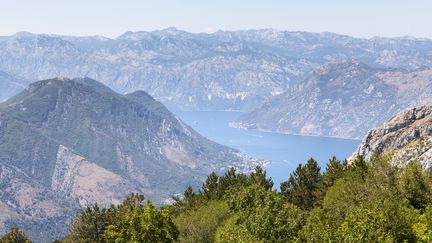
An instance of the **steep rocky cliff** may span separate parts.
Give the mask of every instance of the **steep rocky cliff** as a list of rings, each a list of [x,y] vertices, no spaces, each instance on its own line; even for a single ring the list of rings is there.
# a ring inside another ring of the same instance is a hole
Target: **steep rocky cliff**
[[[384,153],[389,155],[393,163],[401,166],[412,161],[417,160],[423,165],[425,169],[432,170],[432,104],[415,108],[407,109],[399,113],[381,126],[370,131],[354,153],[353,156],[360,155],[364,156],[368,161],[374,153]]]

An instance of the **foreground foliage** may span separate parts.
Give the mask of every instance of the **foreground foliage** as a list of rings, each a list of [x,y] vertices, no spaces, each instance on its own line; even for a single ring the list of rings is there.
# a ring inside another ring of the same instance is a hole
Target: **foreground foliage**
[[[10,232],[6,234],[1,238],[0,239],[0,243],[31,243],[31,242],[28,238],[24,232],[19,229],[15,227],[13,228],[12,228]]]
[[[157,242],[174,242],[178,237],[178,231],[172,220],[171,213],[166,209],[158,209],[149,201],[144,202],[144,196],[136,194],[132,194],[124,200],[122,204],[105,209],[101,209],[96,205],[83,210],[79,211],[72,223],[69,234],[63,242]]]
[[[432,175],[422,169],[419,163],[413,162],[401,169],[390,165],[388,158],[375,156],[367,164],[362,157],[358,157],[351,163],[340,161],[333,157],[327,165],[326,170],[323,174],[316,160],[310,159],[305,165],[300,164],[287,180],[280,185],[280,192],[273,190],[273,182],[259,166],[249,175],[238,173],[232,168],[219,177],[215,172],[210,174],[200,190],[195,191],[190,187],[186,189],[182,197],[176,197],[173,204],[162,208],[156,208],[141,195],[132,194],[119,205],[103,208],[96,205],[80,210],[73,221],[68,235],[62,242],[251,242],[432,242]],[[0,240],[0,242],[29,242],[21,231],[14,229]],[[11,237],[20,237],[25,241],[10,241]]]

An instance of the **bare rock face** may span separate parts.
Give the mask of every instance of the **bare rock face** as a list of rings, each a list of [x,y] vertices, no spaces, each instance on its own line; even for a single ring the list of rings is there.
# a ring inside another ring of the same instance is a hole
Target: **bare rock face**
[[[78,208],[76,203],[61,196],[40,184],[36,183],[18,168],[0,163],[0,231],[2,235],[13,226],[18,226],[31,233],[32,239],[36,242],[43,242],[52,237],[66,234],[70,219]]]
[[[61,145],[60,144],[52,178],[51,189],[60,194],[75,199],[79,201],[80,206],[85,207],[95,203],[105,206],[109,206],[111,204],[119,204],[125,197],[128,193],[140,190],[133,186],[131,182],[112,172],[94,163],[88,161],[84,158],[74,153],[69,149]]]
[[[428,170],[432,170],[432,104],[420,107],[404,110],[381,126],[370,131],[354,153],[353,156],[360,155],[364,156],[368,161],[374,153],[385,153],[390,155],[393,163],[402,166],[410,161],[417,160]]]

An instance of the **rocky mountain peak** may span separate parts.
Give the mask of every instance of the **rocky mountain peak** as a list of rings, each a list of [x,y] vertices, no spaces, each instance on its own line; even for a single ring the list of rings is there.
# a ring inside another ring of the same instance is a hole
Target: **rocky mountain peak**
[[[358,60],[354,59],[348,59],[344,60],[335,60],[328,63],[319,67],[319,68],[312,73],[312,76],[328,74],[338,74],[336,73],[343,74],[356,74],[361,73],[370,72],[374,69],[373,68],[362,62]]]
[[[404,110],[386,122],[380,127],[370,130],[365,138],[356,151],[352,156],[360,155],[364,156],[367,160],[371,158],[374,153],[385,153],[391,155],[393,163],[397,164],[402,166],[410,161],[417,160],[427,169],[432,170],[432,104]]]
[[[200,33],[192,33],[172,28],[162,30],[127,32],[117,38],[112,39],[94,36],[77,37],[36,34],[22,34],[0,37],[0,69],[32,81],[45,79],[63,74],[70,77],[88,76],[100,80],[104,80],[108,86],[119,92],[128,93],[137,90],[144,90],[168,106],[185,110],[239,110],[248,111],[262,104],[298,82],[302,82],[317,67],[330,61],[357,59],[372,67],[395,68],[403,68],[411,71],[423,67],[432,67],[431,55],[432,40],[376,39],[362,39],[331,33],[290,32],[271,29],[231,31],[220,31],[212,34]],[[348,69],[343,64],[335,65],[331,72]],[[366,70],[351,63],[353,70]]]
[[[355,59],[344,60],[332,61],[327,64],[321,66],[316,70],[303,82],[299,84],[302,90],[309,90],[318,88],[320,91],[320,97],[323,99],[329,99],[334,100],[340,98],[346,100],[348,99],[353,100],[352,98],[361,94],[363,90],[372,89],[374,85],[379,85],[374,76],[377,70]]]
[[[34,34],[30,32],[25,31],[21,31],[16,33],[12,36],[17,37],[30,37],[34,36]]]

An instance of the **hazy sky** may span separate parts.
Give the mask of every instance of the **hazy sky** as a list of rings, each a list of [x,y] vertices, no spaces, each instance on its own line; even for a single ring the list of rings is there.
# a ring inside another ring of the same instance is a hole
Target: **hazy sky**
[[[0,0],[0,35],[9,35],[21,31],[29,31],[35,33],[48,33],[72,35],[102,35],[110,37],[115,37],[127,31],[150,30],[161,29],[172,26],[192,32],[213,32],[220,29],[225,30],[231,30],[265,28],[273,28],[283,30],[296,30],[318,32],[328,31],[362,37],[381,36],[411,36],[432,38],[432,0],[278,0],[157,0],[151,1],[141,0]]]

